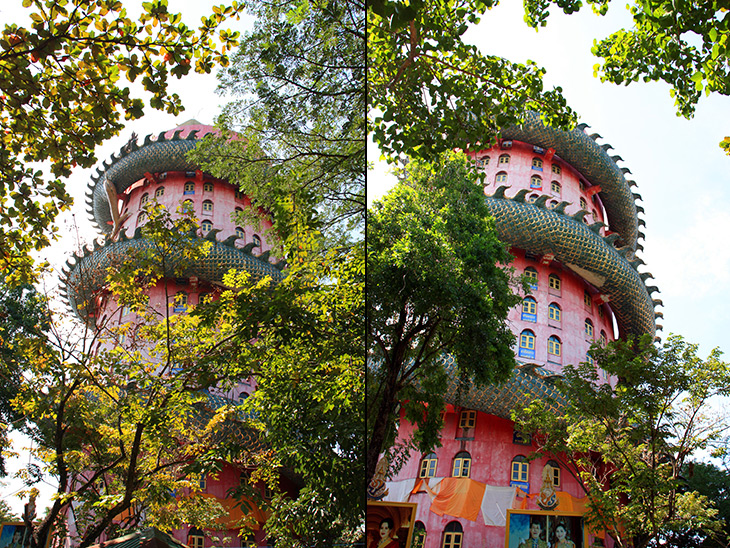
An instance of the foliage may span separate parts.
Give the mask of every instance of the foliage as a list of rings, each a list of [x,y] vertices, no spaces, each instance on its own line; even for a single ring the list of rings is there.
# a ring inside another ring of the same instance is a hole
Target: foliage
[[[24,474],[29,486],[50,473],[58,483],[58,490],[46,517],[34,528],[32,546],[45,546],[49,531],[61,526],[72,503],[78,536],[75,540],[82,548],[93,544],[103,532],[112,536],[145,523],[168,531],[185,523],[217,530],[216,520],[224,509],[215,501],[198,497],[200,475],[216,468],[207,460],[208,470],[195,460],[219,444],[221,423],[237,419],[228,406],[214,411],[207,408],[204,391],[228,377],[228,361],[212,352],[217,346],[218,331],[200,329],[200,318],[186,314],[170,314],[175,298],[168,290],[169,279],[181,274],[187,264],[203,257],[211,244],[207,241],[190,237],[189,230],[197,225],[191,217],[175,219],[158,204],[150,202],[146,210],[149,219],[141,233],[152,243],[148,248],[120,257],[107,273],[108,290],[93,294],[104,302],[94,324],[83,327],[80,332],[63,332],[68,318],[57,317],[47,337],[36,337],[23,347],[27,368],[15,405],[35,428],[42,443],[34,452],[45,468],[29,467]],[[134,310],[133,320],[119,325],[107,318],[118,318],[122,306]],[[146,299],[150,287],[163,288],[165,299],[159,304]],[[244,451],[235,456],[240,460],[247,458]]]
[[[697,346],[685,342],[680,336],[670,336],[662,346],[655,345],[649,336],[592,347],[591,355],[597,362],[564,367],[559,389],[568,403],[564,414],[557,416],[546,412],[544,402],[535,401],[514,417],[521,430],[535,433],[536,457],[548,455],[579,481],[589,499],[587,521],[598,529],[606,528],[619,546],[633,545],[638,548],[667,542],[689,530],[698,531],[713,538],[722,528],[708,497],[686,488],[681,475],[688,458],[696,451],[709,448],[729,428],[725,420],[711,415],[708,403],[715,395],[727,395],[730,390],[730,371],[717,348],[704,360],[697,356]],[[598,375],[601,369],[614,380],[607,382]]]
[[[488,147],[504,127],[518,124],[529,110],[538,111],[549,125],[567,129],[575,122],[575,115],[567,106],[561,89],[544,90],[542,79],[545,71],[529,61],[525,64],[513,63],[499,57],[485,54],[462,40],[469,24],[476,24],[485,11],[497,4],[498,0],[418,0],[406,3],[393,0],[375,0],[368,3],[368,107],[373,114],[369,128],[383,153],[391,158],[401,155],[432,160],[440,153],[458,147],[466,149],[478,142]],[[536,9],[537,2],[525,2],[526,10]]]
[[[142,117],[144,102],[132,90],[129,83],[138,80],[150,95],[149,106],[175,114],[183,110],[178,96],[168,94],[168,78],[185,76],[193,67],[196,72],[210,72],[215,64],[227,65],[227,53],[237,42],[238,33],[217,29],[226,17],[237,16],[242,8],[236,1],[229,7],[216,7],[197,29],[184,25],[180,14],[168,12],[167,0],[158,0],[142,3],[142,12],[137,20],[130,18],[120,0],[22,0],[32,22],[28,28],[15,23],[7,24],[0,37],[0,122],[4,129],[0,151],[0,268],[11,273],[12,280],[29,280],[34,276],[33,262],[28,253],[45,248],[56,229],[52,224],[58,213],[72,203],[62,178],[68,177],[75,166],[90,167],[96,162],[94,147],[120,132],[126,121]],[[51,174],[43,174],[35,162],[49,162]]]
[[[396,185],[381,201],[375,202],[369,213],[367,239],[367,320],[369,372],[368,411],[368,477],[372,477],[379,454],[388,449],[396,417],[396,402],[403,402],[410,420],[419,423],[418,437],[414,441],[422,452],[437,443],[445,380],[441,359],[448,353],[453,355],[460,371],[478,384],[504,381],[514,366],[512,347],[514,337],[505,322],[508,312],[520,299],[513,293],[510,272],[504,267],[512,258],[498,238],[479,185],[474,184],[475,176],[465,155],[452,153],[433,164],[414,162],[407,165],[407,177]]]
[[[364,2],[347,0],[290,0],[285,2],[252,2],[248,7],[257,18],[255,29],[246,35],[230,66],[220,73],[220,90],[235,99],[226,108],[218,121],[238,136],[231,142],[209,136],[193,157],[210,172],[226,178],[271,214],[274,224],[272,232],[284,240],[305,225],[319,230],[333,245],[349,241],[364,231],[365,209],[365,53]]]
[[[18,521],[19,517],[13,512],[8,503],[4,500],[0,500],[0,523],[7,522]],[[0,483],[0,487],[4,486],[4,484]]]
[[[26,284],[10,288],[3,280],[0,284],[0,448],[8,446],[7,432],[12,428],[20,429],[25,426],[22,415],[18,414],[11,402],[16,397],[20,384],[23,369],[29,365],[28,361],[22,350],[26,340],[39,337],[43,337],[48,328],[48,313],[45,300],[33,287]],[[0,451],[0,476],[6,475],[4,454]]]

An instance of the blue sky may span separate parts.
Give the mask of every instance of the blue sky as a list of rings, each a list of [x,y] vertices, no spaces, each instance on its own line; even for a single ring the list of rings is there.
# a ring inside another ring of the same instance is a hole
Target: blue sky
[[[730,98],[719,96],[703,97],[692,120],[677,117],[668,86],[662,83],[634,83],[627,87],[600,82],[593,74],[593,67],[599,60],[589,52],[595,40],[632,23],[623,3],[614,3],[606,17],[597,16],[587,7],[577,14],[566,16],[554,8],[546,26],[535,32],[522,21],[522,2],[508,0],[484,15],[480,24],[468,31],[466,38],[486,54],[500,55],[514,62],[524,62],[529,59],[546,69],[546,87],[561,86],[570,106],[579,114],[580,121],[589,124],[589,132],[602,135],[598,142],[614,146],[610,153],[624,158],[618,165],[630,168],[645,210],[644,249],[639,255],[646,263],[640,270],[654,274],[650,284],[659,287],[660,293],[653,296],[664,302],[661,338],[673,333],[683,335],[687,341],[700,344],[701,355],[706,356],[714,346],[730,351],[724,332],[730,316],[729,303],[723,292],[730,282],[730,246],[725,243],[725,236],[730,230],[730,158],[717,146],[723,137],[730,134]],[[393,183],[385,164],[379,164],[368,175],[368,200],[381,196]],[[369,160],[376,161],[379,154],[373,144],[369,149]]]

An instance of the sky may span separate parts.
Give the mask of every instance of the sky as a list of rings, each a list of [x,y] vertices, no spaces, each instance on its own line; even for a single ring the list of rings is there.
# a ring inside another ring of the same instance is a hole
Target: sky
[[[588,7],[568,17],[553,7],[546,27],[536,32],[523,22],[521,1],[506,0],[483,16],[481,23],[467,32],[465,40],[478,46],[483,53],[502,56],[514,62],[532,61],[546,69],[546,87],[561,86],[568,103],[579,114],[579,121],[589,124],[588,132],[602,135],[598,142],[612,144],[611,155],[620,155],[624,160],[617,165],[630,168],[637,186],[633,191],[641,195],[644,201],[636,202],[645,209],[644,250],[638,254],[646,263],[639,271],[653,273],[650,285],[656,285],[660,291],[652,296],[663,301],[664,318],[657,321],[664,329],[657,334],[664,339],[671,333],[680,334],[688,341],[700,345],[700,355],[704,357],[715,347],[730,352],[725,330],[730,314],[728,299],[722,296],[730,280],[730,247],[724,240],[730,229],[730,156],[726,156],[717,144],[730,132],[730,98],[719,96],[702,97],[692,120],[677,117],[668,86],[662,83],[635,83],[625,87],[603,82],[593,76],[593,66],[600,61],[589,52],[594,41],[632,23],[623,2],[613,3],[606,18],[593,14]],[[368,175],[368,202],[380,196],[395,182],[384,162],[377,162],[380,153],[372,143],[368,150],[369,160],[377,165]]]
[[[111,139],[95,150],[99,162],[91,169],[76,168],[66,182],[67,188],[74,199],[74,204],[69,211],[60,215],[57,220],[61,238],[37,256],[49,261],[54,271],[44,280],[44,290],[52,293],[57,289],[59,272],[71,254],[82,246],[90,244],[100,235],[88,217],[85,194],[89,183],[98,166],[125,145],[133,131],[138,135],[138,142],[142,142],[145,136],[172,129],[193,118],[204,124],[214,124],[216,117],[227,100],[216,94],[217,80],[215,73],[201,75],[191,74],[180,79],[171,78],[169,92],[179,94],[186,109],[178,117],[146,107],[144,118],[130,122],[118,137]],[[26,487],[12,475],[29,461],[29,440],[19,435],[14,435],[15,449],[21,456],[8,460],[8,478],[0,478],[0,500],[6,501],[15,513],[20,514],[27,499],[21,500],[16,494]],[[168,0],[169,11],[183,13],[183,21],[190,27],[196,26],[200,21],[201,16],[212,13],[210,6],[222,4],[222,0]],[[20,25],[27,16],[21,5],[21,0],[5,0],[0,7],[0,28],[13,21]],[[41,491],[38,500],[39,516],[43,515],[42,509],[49,504],[54,485],[36,485]],[[252,28],[253,21],[249,16],[232,22],[226,27],[243,32]],[[124,2],[131,15],[141,2]],[[149,99],[143,91],[137,91],[139,97]]]

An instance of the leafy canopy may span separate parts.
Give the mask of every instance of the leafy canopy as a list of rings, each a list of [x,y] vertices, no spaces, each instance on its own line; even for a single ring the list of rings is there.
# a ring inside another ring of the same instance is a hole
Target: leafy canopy
[[[125,122],[142,117],[144,101],[131,90],[130,82],[140,81],[145,91],[150,94],[149,105],[176,115],[183,110],[179,97],[168,93],[168,78],[181,78],[192,70],[206,74],[216,65],[227,65],[229,50],[237,44],[238,33],[216,29],[227,17],[237,17],[242,7],[235,1],[228,7],[218,7],[195,28],[187,27],[180,14],[168,11],[167,0],[156,0],[142,3],[142,12],[137,20],[130,18],[120,0],[22,0],[33,23],[28,27],[7,23],[0,36],[0,124],[3,128],[0,145],[0,268],[11,273],[12,281],[32,279],[35,274],[29,252],[47,247],[56,230],[53,224],[58,212],[69,207],[72,200],[66,190],[64,180],[75,166],[92,167],[96,161],[95,147],[121,131]],[[51,174],[38,170],[38,162],[47,162]]]
[[[441,360],[446,353],[453,355],[460,371],[478,384],[507,380],[515,362],[511,347],[515,338],[505,322],[509,310],[520,301],[514,293],[510,271],[503,267],[513,259],[498,238],[481,190],[467,158],[462,154],[443,155],[437,163],[412,162],[406,166],[406,176],[382,200],[375,202],[369,212],[367,239],[367,345],[370,377],[368,396],[368,477],[372,477],[378,455],[390,447],[397,415],[396,402],[408,400],[407,411],[421,427],[415,442],[422,451],[438,443],[439,412],[443,405],[444,375]],[[429,402],[425,410],[420,402]]]
[[[698,450],[711,449],[728,429],[727,420],[712,415],[710,398],[730,394],[730,366],[721,360],[721,353],[715,348],[705,360],[697,355],[698,347],[672,335],[662,346],[655,345],[649,336],[610,343],[605,347],[594,346],[590,354],[596,362],[565,366],[559,388],[568,404],[563,415],[546,413],[544,402],[536,401],[512,415],[522,430],[535,433],[536,451],[532,457],[550,456],[579,481],[589,499],[587,522],[597,529],[606,529],[620,546],[642,547],[662,543],[675,546],[673,539],[690,529],[714,538],[721,525],[707,496],[686,488],[682,474],[688,458]],[[602,369],[612,379],[609,383],[598,373]]]

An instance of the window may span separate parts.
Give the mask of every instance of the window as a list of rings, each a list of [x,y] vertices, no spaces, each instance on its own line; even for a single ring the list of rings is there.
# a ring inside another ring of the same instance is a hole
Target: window
[[[536,201],[537,200],[539,196],[536,194],[531,194],[528,198],[528,203],[532,203]]]
[[[436,473],[437,463],[438,461],[435,453],[431,453],[422,458],[419,474],[419,478],[435,477]]]
[[[173,311],[177,313],[186,311],[188,302],[188,295],[183,291],[178,291],[174,298],[173,307]]]
[[[484,156],[482,157],[477,159],[476,164],[477,168],[485,168],[489,163],[490,157],[488,156]]]
[[[542,171],[543,169],[543,160],[539,158],[533,158],[532,161],[532,169],[535,170]]]
[[[205,234],[209,232],[213,228],[213,224],[212,222],[208,220],[204,220],[201,224],[202,229],[202,233]]]
[[[601,330],[599,338],[601,345],[604,346],[607,344],[607,338],[606,334],[604,330]]]
[[[145,211],[143,211],[139,213],[137,220],[137,226],[140,226],[146,219],[147,215]]]
[[[194,528],[189,531],[187,545],[188,543],[189,548],[203,548],[204,544],[204,534],[202,530]]]
[[[559,293],[561,290],[561,280],[559,276],[555,274],[550,274],[549,277],[549,288],[555,292]]]
[[[548,354],[553,356],[560,357],[561,355],[561,341],[557,336],[553,335],[548,338]]]
[[[155,192],[155,198],[158,198],[164,195],[164,187],[158,187]]]
[[[560,479],[561,481],[561,470],[559,465],[555,460],[551,460],[546,464],[551,468],[550,472],[551,472],[550,476],[552,480],[553,488],[559,489],[561,484]]]
[[[528,296],[523,300],[522,307],[521,320],[525,321],[536,322],[536,312],[537,304],[535,299]]]
[[[532,267],[527,267],[524,272],[524,274],[528,279],[531,289],[536,290],[538,287],[538,274],[536,269]]]
[[[252,239],[255,247],[261,248],[261,240],[259,236],[255,234],[254,234]]]
[[[213,183],[209,182],[205,182],[204,185],[204,192],[213,192],[214,188],[214,187]]]
[[[499,156],[499,164],[501,165],[508,164],[510,161],[510,155],[508,154],[503,154]]]
[[[462,548],[463,536],[463,530],[459,522],[455,521],[448,523],[444,530],[441,548]]]
[[[579,201],[581,210],[582,209],[587,210],[587,203],[586,201],[582,196]]]
[[[500,172],[496,174],[495,181],[497,183],[506,183],[507,181],[507,173],[505,172]]]
[[[412,548],[424,548],[425,545],[426,533],[425,525],[420,521],[416,521],[414,524],[412,544]]]
[[[463,410],[460,415],[459,428],[465,429],[468,428],[474,428],[476,419],[476,411],[472,410]]]
[[[462,451],[455,456],[453,461],[452,474],[453,477],[469,477],[471,461],[470,453]]]
[[[585,320],[584,329],[586,339],[592,339],[593,337],[594,331],[594,327],[592,322],[589,318]]]
[[[556,164],[552,164],[552,165],[551,169],[552,173],[559,174],[557,175],[561,174],[561,168],[560,166]]]
[[[189,181],[185,183],[184,188],[184,195],[190,195],[195,194],[195,183],[190,181]]]
[[[561,184],[556,181],[552,181],[551,184],[551,194],[552,194],[559,197],[561,194]]]
[[[549,320],[556,322],[561,322],[561,309],[559,305],[555,303],[551,303],[548,307],[548,312]]]
[[[585,190],[585,185],[583,181],[579,181],[579,188],[581,192],[584,192]]]
[[[207,478],[204,476],[202,476],[199,481],[200,490],[204,492],[207,488]]]
[[[190,199],[186,199],[183,203],[181,209],[182,213],[192,213],[194,210],[194,204],[192,200]]]
[[[208,215],[212,214],[213,208],[213,202],[209,200],[205,200],[203,203],[203,213]]]
[[[249,396],[250,395],[246,392],[244,391],[240,393],[238,397],[239,403],[240,404],[244,403]]]
[[[235,199],[237,200],[241,200],[241,202],[244,198],[244,194],[239,190],[236,190],[235,193]]]
[[[530,180],[530,188],[542,189],[542,181],[541,177],[537,175],[533,175]]]
[[[140,207],[141,207],[146,203],[147,203],[149,199],[149,195],[150,194],[147,193],[143,194],[140,200]]]
[[[527,482],[529,478],[529,463],[526,457],[521,455],[518,455],[512,460],[511,465],[511,481],[522,482]]]
[[[604,314],[603,307],[604,306],[600,305],[598,307],[598,315],[600,319],[602,319],[604,318]]]
[[[241,538],[241,548],[256,548],[258,545],[254,539],[253,535],[248,535],[246,539]]]
[[[587,310],[592,310],[592,302],[590,294],[586,291],[584,291],[584,305]]]
[[[529,330],[525,330],[520,334],[519,344],[518,356],[523,357],[534,359],[535,355],[535,336],[533,332]]]
[[[545,150],[542,148],[538,146],[533,146],[533,152],[537,154],[544,154]]]
[[[238,239],[245,239],[245,231],[240,227],[236,227],[235,229],[235,233]]]

